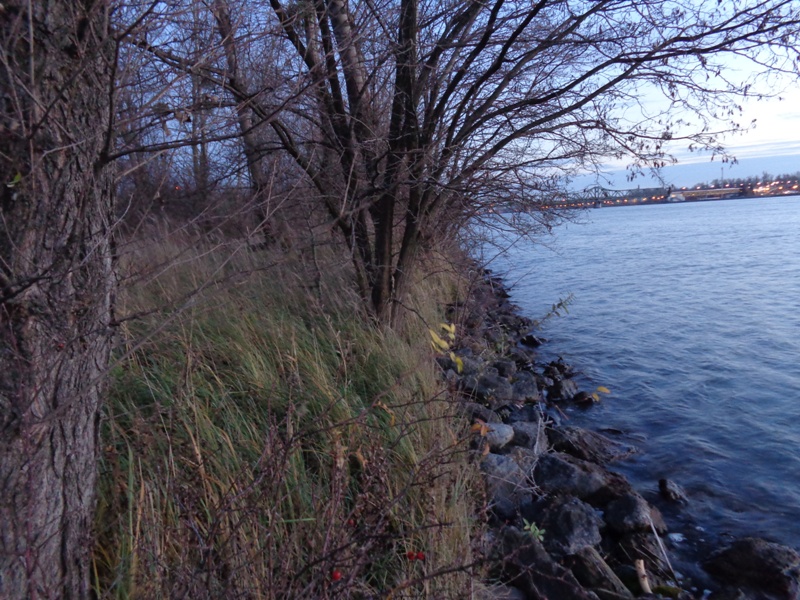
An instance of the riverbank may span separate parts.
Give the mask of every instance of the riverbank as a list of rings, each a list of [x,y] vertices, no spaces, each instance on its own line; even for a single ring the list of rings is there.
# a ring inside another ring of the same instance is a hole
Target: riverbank
[[[797,598],[800,556],[791,548],[749,537],[714,549],[699,564],[679,551],[680,535],[670,535],[670,520],[661,514],[676,514],[691,500],[674,481],[661,480],[659,499],[651,502],[625,478],[613,470],[613,465],[638,451],[634,447],[604,435],[570,425],[563,407],[601,402],[606,389],[578,390],[572,367],[560,361],[538,363],[536,348],[544,342],[533,333],[535,323],[520,315],[502,281],[487,271],[465,302],[451,307],[451,317],[462,333],[452,355],[438,358],[450,385],[462,395],[461,409],[472,421],[473,445],[485,477],[491,528],[484,548],[493,565],[492,575],[497,581],[492,598],[593,598],[612,599],[642,597],[700,598],[754,600],[760,598]]]

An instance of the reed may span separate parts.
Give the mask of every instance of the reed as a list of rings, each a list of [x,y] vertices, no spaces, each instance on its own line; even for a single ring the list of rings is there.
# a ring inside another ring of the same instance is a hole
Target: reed
[[[228,247],[196,248],[173,241],[139,245],[135,257],[122,262],[130,285],[120,297],[119,314],[140,315],[124,322],[102,426],[103,446],[94,566],[95,586],[99,598],[462,598],[469,597],[475,574],[471,540],[477,531],[475,494],[477,475],[467,460],[464,425],[454,415],[453,405],[437,372],[426,326],[441,319],[440,309],[458,289],[457,277],[440,263],[431,263],[408,298],[409,317],[394,331],[369,322],[353,294],[348,272],[332,251],[321,261]]]

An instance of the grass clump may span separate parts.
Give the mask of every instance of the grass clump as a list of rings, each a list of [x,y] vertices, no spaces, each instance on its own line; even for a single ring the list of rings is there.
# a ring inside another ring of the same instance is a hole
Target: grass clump
[[[442,298],[430,291],[445,289],[446,274],[417,288],[410,298],[417,314],[396,331],[368,323],[350,289],[346,269],[327,265],[311,290],[301,262],[272,264],[268,255],[194,250],[151,279],[128,289],[120,311],[143,316],[125,322],[103,425],[103,448],[94,568],[97,593],[100,598],[321,598],[333,597],[460,598],[470,595],[470,537],[475,528],[471,492],[475,475],[466,463],[460,428],[435,368],[424,318],[435,322]],[[144,264],[158,264],[165,244],[145,248],[127,267],[132,274]]]

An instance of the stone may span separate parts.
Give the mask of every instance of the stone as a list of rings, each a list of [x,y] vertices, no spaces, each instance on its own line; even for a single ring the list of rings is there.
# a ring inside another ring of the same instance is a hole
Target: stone
[[[521,406],[514,406],[507,414],[505,420],[507,423],[512,424],[519,422],[527,422],[536,423],[540,421],[542,417],[541,411],[538,405],[532,404],[528,404]]]
[[[553,385],[548,388],[548,395],[547,397],[549,401],[568,401],[573,399],[578,392],[578,385],[571,379],[563,379],[559,380],[556,380]]]
[[[609,566],[594,547],[585,547],[570,557],[569,566],[576,578],[583,586],[592,590],[603,600],[607,600],[623,598],[633,598],[633,595]]]
[[[510,423],[514,433],[512,443],[516,446],[533,450],[535,455],[542,454],[547,451],[548,441],[543,422],[540,421],[535,423],[524,421]]]
[[[511,442],[515,434],[514,429],[509,425],[498,423],[487,423],[486,440],[489,445],[491,451],[496,452]]]
[[[609,528],[619,534],[643,531],[651,531],[651,522],[657,532],[662,533],[666,531],[666,526],[660,513],[656,508],[651,506],[644,498],[635,493],[628,493],[610,502],[607,506],[604,513],[604,519]]]
[[[629,445],[618,442],[598,433],[575,427],[565,427],[557,429],[549,429],[547,433],[550,444],[555,450],[566,453],[581,459],[600,464],[611,462],[625,458],[635,453],[636,449]]]
[[[546,505],[541,512],[537,523],[544,532],[544,547],[552,554],[559,556],[568,556],[573,555],[585,548],[595,546],[601,542],[600,526],[602,521],[593,508],[579,499],[572,497],[552,497],[547,500]]]
[[[533,472],[540,455],[531,449],[515,446],[510,449],[507,455],[513,459],[520,467],[528,480],[532,478]]]
[[[659,479],[659,490],[661,497],[673,503],[684,504],[688,503],[688,499],[686,494],[682,487],[670,480],[666,479]]]
[[[490,372],[489,368],[485,374],[479,377],[473,390],[478,400],[493,403],[501,403],[509,401],[512,397],[512,386],[508,380]]]
[[[730,546],[715,553],[701,565],[705,570],[723,583],[747,587],[757,591],[771,594],[781,600],[797,600],[800,596],[800,555],[794,550],[785,546],[758,538],[744,538],[733,542]]]
[[[519,343],[526,347],[536,348],[542,345],[543,340],[532,333],[528,333],[520,339]]]
[[[526,480],[526,475],[514,459],[509,456],[490,453],[483,458],[480,467],[485,476],[490,509],[500,521],[510,520],[515,518],[521,505],[529,495],[529,491]]]
[[[569,570],[559,564],[549,555],[540,542],[526,532],[513,527],[506,527],[499,533],[499,557],[502,562],[502,572],[503,580],[524,592],[529,600],[554,600],[559,599],[568,600],[598,600],[596,595],[584,589]]]
[[[479,403],[467,401],[457,402],[457,413],[466,417],[472,421],[479,420],[485,423],[500,423],[500,417],[492,410]]]
[[[560,453],[549,453],[540,457],[534,471],[534,483],[546,493],[571,495],[584,500],[596,494],[602,489],[606,482],[602,474],[585,462]]]
[[[534,375],[528,372],[522,371],[516,374],[512,381],[512,397],[514,401],[521,404],[528,402],[538,402],[542,398]]]
[[[517,370],[516,364],[510,360],[496,360],[492,365],[496,370],[500,377],[509,378],[515,374]]]

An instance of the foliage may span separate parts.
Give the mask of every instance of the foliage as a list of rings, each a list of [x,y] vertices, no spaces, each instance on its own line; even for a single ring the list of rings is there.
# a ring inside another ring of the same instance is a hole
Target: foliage
[[[524,525],[523,530],[527,532],[535,539],[541,543],[544,539],[544,535],[547,530],[541,529],[537,526],[535,522],[529,522],[525,519],[523,519]]]
[[[441,387],[423,327],[409,325],[403,333],[366,325],[358,318],[358,302],[341,283],[346,273],[327,268],[319,302],[307,294],[294,266],[274,267],[269,279],[251,278],[209,290],[165,325],[160,315],[133,321],[125,328],[125,344],[113,370],[114,385],[104,417],[104,445],[97,526],[100,533],[94,564],[97,596],[118,598],[225,597],[291,598],[360,597],[391,594],[395,597],[461,598],[467,592],[471,570],[470,537],[475,524],[471,492],[475,475],[468,465],[454,412]],[[124,309],[137,313],[184,294],[187,285],[238,267],[216,252],[197,257],[126,293]],[[417,295],[418,309],[435,320],[436,297]],[[265,259],[249,255],[240,257],[249,269],[256,268]],[[150,247],[136,263],[159,263]],[[412,550],[422,559],[410,564],[405,555]]]

